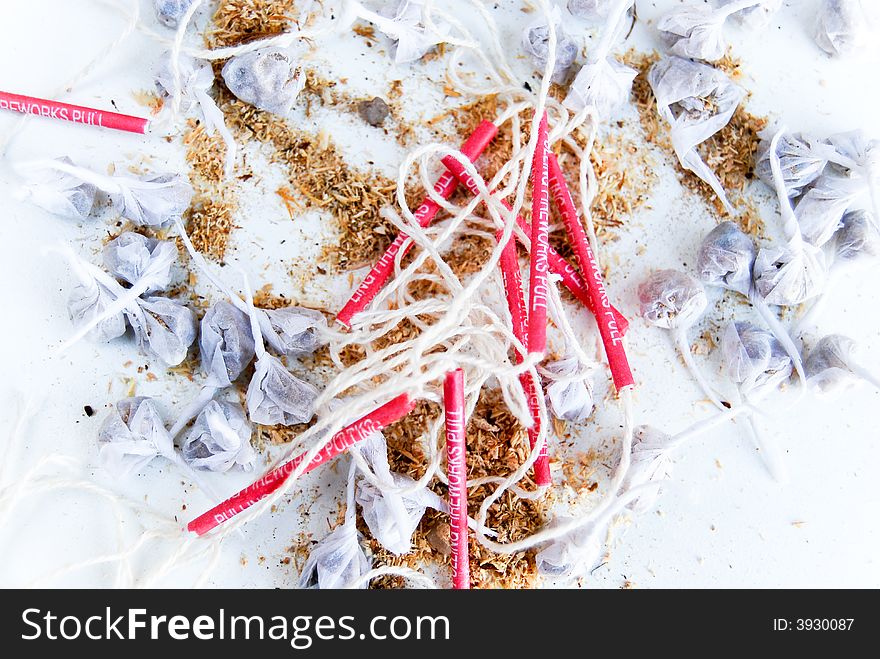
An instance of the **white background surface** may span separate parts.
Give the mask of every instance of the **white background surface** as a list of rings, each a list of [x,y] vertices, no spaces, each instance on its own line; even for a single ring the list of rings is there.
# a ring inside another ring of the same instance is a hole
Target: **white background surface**
[[[771,481],[747,440],[733,424],[691,445],[677,460],[673,483],[655,512],[632,520],[617,537],[609,560],[584,585],[615,587],[629,579],[636,587],[880,586],[880,520],[876,476],[880,455],[876,416],[880,394],[863,387],[837,401],[799,400],[791,391],[774,402],[780,412],[760,423],[783,447],[791,480],[784,486]],[[84,342],[59,359],[45,352],[72,331],[64,309],[71,282],[66,265],[40,251],[63,240],[95,262],[105,219],[78,227],[13,199],[15,184],[8,161],[69,154],[79,163],[103,170],[108,162],[178,166],[181,152],[163,141],[37,119],[26,123],[2,164],[0,251],[3,314],[0,335],[0,434],[7,456],[0,465],[0,485],[6,486],[52,452],[84,461],[85,467],[47,467],[44,473],[88,478],[184,521],[205,508],[207,500],[161,464],[124,483],[112,483],[95,465],[95,433],[106,405],[125,395],[124,377],[138,378],[138,392],[160,397],[167,411],[184,404],[198,386],[162,377],[149,384],[134,369],[148,363],[127,340],[99,346]],[[617,305],[631,320],[630,351],[639,386],[637,419],[673,432],[710,413],[685,376],[666,336],[636,318],[635,286],[651,267],[692,268],[700,239],[716,222],[703,203],[681,191],[669,164],[657,157],[659,181],[649,208],[633,217],[610,248],[621,260],[611,270],[610,290]],[[733,26],[727,33],[735,54],[743,59],[751,112],[782,118],[790,128],[823,134],[863,127],[876,137],[878,51],[854,60],[831,60],[816,48],[809,35],[817,2],[807,0],[786,5],[766,32],[752,33]],[[100,2],[48,0],[26,2],[0,1],[0,89],[49,96],[118,34],[124,18]],[[7,520],[0,520],[0,585],[23,585],[63,564],[117,548],[111,507],[92,496],[55,491],[26,495]],[[348,283],[285,276],[313,260],[318,248],[312,236],[333,237],[332,229],[314,213],[291,224],[272,193],[282,174],[264,171],[261,186],[242,197],[242,229],[235,234],[231,261],[244,262],[257,280],[308,303],[328,295],[341,304]],[[321,499],[307,520],[290,505],[264,517],[227,542],[210,584],[288,586],[297,578],[290,566],[279,565],[281,553],[305,528],[318,532],[342,488],[331,470],[297,483],[290,496]],[[138,33],[63,100],[108,108],[112,98],[122,113],[143,114],[132,93],[152,87],[151,74],[163,48]],[[863,345],[866,365],[879,365],[877,276],[870,268],[848,283],[828,306],[822,329],[847,333]],[[354,118],[318,113],[312,126],[329,129],[355,165],[374,157],[390,174],[404,153],[386,138],[359,132]],[[390,67],[374,52],[360,59],[333,57],[336,66],[363,67],[351,83],[366,93],[385,90],[389,79],[412,75],[406,69]],[[637,2],[640,21],[626,47],[659,48],[646,22],[676,2]],[[46,583],[100,585],[112,582],[113,572],[99,565]],[[617,411],[610,409],[588,428],[584,447],[614,438]],[[40,412],[13,441],[12,432],[23,399],[35,400]],[[515,45],[525,16],[514,10],[496,12]],[[189,585],[197,572],[187,567],[169,575],[166,585]],[[433,101],[428,90],[415,96],[410,110],[417,117]],[[19,129],[17,115],[0,114],[0,137]],[[231,493],[250,480],[246,474],[216,483]],[[775,234],[779,219],[768,203],[765,220]],[[124,534],[139,532],[135,518],[125,519]],[[100,412],[90,419],[82,411],[87,403]],[[705,325],[714,328],[720,317],[713,311]],[[640,244],[647,248],[642,257],[630,258]],[[144,2],[146,21],[157,28]]]

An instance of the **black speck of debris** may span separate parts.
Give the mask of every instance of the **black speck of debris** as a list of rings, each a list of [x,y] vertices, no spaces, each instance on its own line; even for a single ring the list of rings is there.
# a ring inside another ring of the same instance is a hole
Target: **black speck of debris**
[[[91,417],[95,414],[95,411],[93,407],[89,405],[85,405],[83,409],[86,415],[86,416]]]
[[[532,90],[531,86],[528,81],[523,82],[523,86],[528,92],[532,92]]]

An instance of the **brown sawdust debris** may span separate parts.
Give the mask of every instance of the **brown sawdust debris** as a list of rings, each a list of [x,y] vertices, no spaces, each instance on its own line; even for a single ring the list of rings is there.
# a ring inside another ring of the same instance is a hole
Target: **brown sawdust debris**
[[[294,303],[282,294],[277,294],[273,293],[273,284],[268,283],[253,293],[254,306],[258,308],[267,309],[277,309],[290,306]]]
[[[242,141],[253,139],[272,146],[271,160],[287,168],[291,191],[302,196],[303,206],[321,208],[335,218],[342,234],[335,258],[338,267],[349,268],[374,262],[396,231],[377,214],[381,207],[394,204],[395,183],[387,178],[349,166],[326,135],[311,135],[291,128],[284,121],[236,101],[221,86],[219,103],[231,128]],[[528,448],[525,434],[496,392],[484,392],[468,431],[469,478],[513,470],[527,458]],[[235,45],[285,31],[294,10],[294,0],[226,0],[218,7],[208,42],[211,46]],[[386,429],[391,469],[418,478],[428,464],[419,439],[441,410],[435,403],[421,403],[411,415]],[[533,551],[511,556],[497,556],[472,542],[472,572],[475,587],[534,587],[536,576]],[[429,511],[414,536],[414,553],[397,558],[378,548],[374,540],[368,540],[378,562],[422,566],[427,562],[446,563],[449,549],[441,540],[449,533],[445,515]],[[544,502],[521,501],[509,493],[491,507],[488,523],[501,531],[501,541],[515,540],[536,531],[544,522]],[[453,243],[449,258],[454,271],[464,275],[476,270],[491,250],[491,241],[467,236]],[[497,117],[497,100],[488,97],[455,112],[453,119],[460,133],[469,134],[478,121]],[[337,104],[351,101],[330,82],[309,71],[304,92],[307,103]],[[497,138],[485,158],[488,177],[511,158],[511,142],[509,128]],[[307,425],[289,428],[259,427],[260,442],[285,442],[298,435]],[[414,337],[419,330],[406,320],[371,347],[376,349]],[[267,289],[257,293],[258,306],[269,307],[288,303]],[[470,492],[471,515],[491,489],[487,487]],[[407,191],[408,203],[415,208],[423,193],[418,188]],[[397,578],[375,580],[374,587],[403,585]],[[362,359],[365,353],[362,346],[351,346],[349,359]],[[325,349],[313,357],[316,364],[328,361]],[[413,137],[403,125],[402,143],[408,143]],[[432,484],[439,494],[445,495],[445,486]],[[437,293],[426,288],[415,295]],[[392,87],[391,104],[396,102]]]
[[[285,186],[281,186],[276,190],[276,194],[281,198],[287,210],[291,220],[295,218],[297,212],[301,211],[301,208],[289,187]]]
[[[742,195],[733,199],[732,202],[738,214],[733,219],[745,233],[749,234],[757,238],[766,238],[765,224],[761,212],[755,199],[747,195]]]
[[[226,145],[218,134],[208,134],[204,126],[191,119],[187,121],[188,128],[183,138],[183,143],[186,148],[185,157],[194,175],[200,177],[206,183],[218,183],[222,181],[226,154]]]
[[[271,426],[255,424],[255,436],[253,441],[256,446],[261,447],[269,445],[283,445],[291,442],[313,424],[298,424],[287,426],[279,424]]]
[[[594,143],[590,157],[597,183],[597,190],[591,205],[591,213],[597,237],[604,241],[617,239],[614,229],[624,225],[627,218],[649,201],[657,180],[654,160],[623,131],[625,124],[621,123],[602,134],[602,138]],[[579,172],[580,162],[567,145],[563,145],[559,159],[570,191],[577,204],[580,200],[579,183]],[[551,235],[552,244],[566,259],[572,256],[572,250],[563,229]],[[556,223],[561,224],[563,220],[554,206],[552,212]]]
[[[626,217],[648,201],[657,179],[654,169],[655,164],[638,145],[625,135],[622,123],[603,135],[602,139],[594,144],[591,156],[591,162],[597,177],[598,189],[590,209],[599,239],[614,239],[614,234],[610,230],[623,224]],[[468,137],[482,120],[493,121],[499,113],[497,97],[488,95],[455,111],[453,119],[460,138]],[[491,178],[512,157],[513,145],[510,123],[506,122],[500,129],[495,139],[488,147],[478,164],[485,178]],[[563,145],[558,156],[573,196],[578,200],[579,161],[568,147]],[[567,257],[572,253],[564,237],[564,232],[560,232],[551,238],[555,247]],[[529,138],[528,116],[522,115],[523,143]],[[583,147],[586,140],[576,131],[571,136]],[[528,219],[529,213],[528,194],[522,215]],[[483,244],[486,257],[491,249],[491,243]],[[555,214],[555,220],[561,224],[561,217]],[[478,209],[478,216],[484,212]]]
[[[598,487],[597,476],[597,467],[602,459],[595,448],[591,448],[585,453],[581,453],[570,459],[563,462],[562,469],[565,483],[578,493],[593,492]]]
[[[218,134],[208,134],[203,125],[190,118],[183,139],[186,160],[190,167],[190,179],[195,192],[191,206],[187,213],[188,229],[194,248],[208,257],[221,261],[225,256],[231,231],[234,227],[233,215],[237,208],[236,192],[224,181],[226,146]]]
[[[184,377],[191,382],[194,381],[194,374],[200,371],[200,366],[201,362],[197,350],[191,349],[188,353],[184,361],[177,365],[169,367],[166,370],[170,373]]]
[[[230,190],[218,187],[208,192],[197,191],[195,195],[188,216],[189,220],[188,227],[190,238],[196,250],[207,256],[220,261],[224,258],[228,245],[230,234],[235,226],[232,215],[236,208],[237,204],[234,193]]]
[[[767,126],[767,118],[755,116],[747,111],[741,104],[735,112],[729,123],[717,133],[701,144],[697,148],[702,158],[719,179],[726,192],[735,191],[741,193],[748,182],[752,180],[756,154],[760,141],[759,132]],[[684,179],[689,188],[696,189],[721,212],[720,202],[715,194],[707,184],[688,171]]]
[[[164,99],[155,91],[142,90],[134,92],[132,94],[136,102],[149,109],[151,116],[155,116],[160,113],[164,105]]]
[[[362,23],[358,23],[353,26],[352,31],[356,34],[373,43],[377,43],[377,39],[374,26]]]
[[[227,99],[222,106],[230,127],[245,141],[253,139],[272,145],[275,149],[270,159],[287,167],[290,186],[302,196],[306,206],[321,209],[334,217],[339,225],[340,235],[339,245],[326,255],[341,269],[351,269],[375,262],[390,242],[395,232],[393,226],[378,215],[382,207],[393,205],[396,188],[395,182],[375,172],[363,171],[347,164],[338,149],[326,135],[315,135],[293,129],[282,119],[233,99]]]
[[[660,147],[671,149],[668,131],[664,125],[657,111],[655,98],[648,80],[648,70],[660,59],[660,55],[655,51],[650,53],[640,53],[631,48],[622,58],[623,63],[633,68],[638,72],[633,82],[631,93],[631,99],[639,115],[639,120],[647,141]]]
[[[296,0],[222,0],[213,16],[206,38],[208,45],[212,47],[221,47],[232,46],[279,34],[288,30],[292,19],[297,15]]]

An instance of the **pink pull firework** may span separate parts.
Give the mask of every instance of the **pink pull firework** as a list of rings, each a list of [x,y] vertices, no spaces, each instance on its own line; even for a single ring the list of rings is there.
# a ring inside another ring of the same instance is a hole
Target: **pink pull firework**
[[[583,304],[594,314],[593,302],[590,296],[588,284],[582,278],[575,268],[550,246],[547,253],[549,270],[560,277],[563,285]],[[466,186],[471,193],[475,195],[479,193],[476,183],[458,160],[448,156],[441,159],[444,165],[460,183]],[[612,311],[622,334],[625,334],[629,322],[612,306]],[[518,215],[516,219],[519,226],[526,235],[531,236],[532,228],[530,224]],[[504,200],[499,201],[508,211],[512,210],[509,204]]]
[[[405,233],[400,233],[387,249],[337,316],[337,321],[348,328],[354,315],[364,309],[375,297],[391,275],[397,255],[402,249],[407,237]],[[469,160],[474,161],[479,157],[498,132],[497,125],[483,120],[461,147],[461,151]],[[441,206],[428,196],[413,214],[422,228],[427,227],[433,220]],[[451,173],[445,172],[438,180],[433,189],[440,196],[448,200],[459,183]],[[403,257],[412,244],[403,250]]]
[[[200,516],[190,522],[187,527],[189,531],[202,535],[249,508],[281,487],[293,471],[304,461],[303,453],[266,474],[265,476]],[[306,473],[330,461],[356,443],[377,432],[406,415],[414,408],[415,402],[404,394],[395,398],[336,433],[332,439],[312,460],[302,473]]]
[[[146,131],[149,120],[128,115],[49,100],[0,91],[0,109],[9,110],[21,113],[57,119],[77,123],[142,134]]]
[[[444,400],[447,458],[448,500],[450,515],[450,543],[452,551],[453,585],[455,589],[470,589],[468,539],[466,445],[464,410],[464,374],[461,368],[446,374],[444,385]]]
[[[592,305],[614,384],[618,391],[625,387],[635,385],[623,343],[623,334],[607,295],[602,275],[586,236],[577,211],[555,154],[550,154],[548,159],[550,187],[556,205],[561,214],[579,266],[590,284],[589,289]]]
[[[547,117],[545,112],[539,123],[538,132],[532,167],[532,225],[530,259],[528,345],[529,353],[543,356],[546,350],[547,306],[548,285],[549,217],[548,175],[548,138]]]
[[[522,289],[522,283],[515,243],[512,235],[503,249],[499,263],[508,307],[511,315],[514,335],[522,344],[526,345],[528,323]],[[531,449],[536,445],[541,427],[541,421],[538,400],[538,393],[533,380],[529,373],[523,373],[520,377],[520,382],[525,394],[534,425],[527,430]],[[538,486],[545,487],[551,484],[547,446],[546,440],[534,465],[535,482]],[[521,363],[523,359],[521,352],[515,351],[516,363]],[[499,231],[496,237],[500,240],[502,235]]]

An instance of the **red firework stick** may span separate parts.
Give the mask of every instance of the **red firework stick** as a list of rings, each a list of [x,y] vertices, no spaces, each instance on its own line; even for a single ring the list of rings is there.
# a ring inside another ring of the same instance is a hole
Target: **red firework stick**
[[[550,186],[556,206],[563,218],[566,230],[575,252],[576,260],[580,269],[590,282],[589,291],[593,306],[595,316],[615,387],[619,392],[623,387],[634,386],[634,381],[623,343],[623,334],[613,313],[600,270],[588,241],[562,171],[555,154],[550,154],[548,161]]]
[[[464,410],[464,373],[462,369],[456,369],[446,375],[444,383],[444,402],[447,458],[448,500],[450,515],[450,544],[452,548],[453,586],[456,589],[470,589],[468,537],[466,445]]]
[[[392,274],[397,254],[403,249],[403,257],[413,244],[411,242],[404,250],[403,245],[407,238],[406,234],[400,232],[361,284],[338,314],[336,320],[348,329],[354,315],[364,309],[373,300]],[[476,161],[497,133],[498,127],[491,122],[482,121],[461,147],[461,151],[470,161]],[[441,206],[428,196],[413,214],[422,228],[426,227],[432,222]],[[451,173],[445,172],[438,180],[434,187],[434,192],[445,199],[450,197],[459,183]]]
[[[595,314],[589,292],[588,283],[583,280],[577,270],[554,249],[549,246],[548,253],[548,262],[550,271],[561,277],[562,284],[584,305]],[[454,158],[447,156],[442,159],[443,164],[455,177],[461,183],[474,195],[478,194],[477,184],[471,177],[460,162]],[[612,310],[621,333],[625,334],[628,327],[628,321],[612,305]],[[519,226],[526,235],[530,236],[532,231],[531,225],[521,217],[517,216],[516,220]],[[504,200],[498,200],[508,211],[512,210],[509,204]]]
[[[252,506],[281,487],[293,471],[303,462],[305,454],[300,454],[267,474],[236,494],[190,522],[186,529],[201,536]],[[331,440],[312,460],[305,468],[304,474],[328,462],[353,445],[401,418],[410,412],[417,403],[404,394],[395,398],[336,433]]]
[[[523,298],[521,277],[514,239],[512,235],[503,249],[499,263],[508,307],[511,315],[514,335],[521,343],[526,344],[528,322]],[[541,421],[538,400],[534,381],[529,373],[523,373],[520,377],[520,382],[524,392],[533,421],[533,425],[528,431],[530,446],[532,449],[537,442],[541,426]],[[550,474],[546,440],[534,464],[535,483],[541,487],[550,485],[552,481]],[[518,364],[522,362],[523,357],[517,349],[514,356]],[[500,240],[503,233],[499,231],[495,236]]]
[[[128,115],[81,106],[68,104],[55,101],[0,91],[0,109],[9,110],[21,113],[57,119],[77,123],[142,134],[146,131],[149,120]]]
[[[580,274],[570,263],[551,247],[548,252],[548,261],[550,271],[560,276],[562,283],[571,293],[579,301],[595,316],[595,310],[590,296],[588,283],[583,280]],[[611,310],[614,315],[621,333],[625,335],[628,328],[628,320],[612,305]],[[520,227],[530,234],[531,226],[519,216],[517,220]]]
[[[547,153],[549,149],[546,112],[539,121],[538,131],[532,166],[532,224],[530,257],[528,347],[529,353],[543,356],[546,350],[547,306],[548,284],[549,216],[548,179],[548,162]]]

